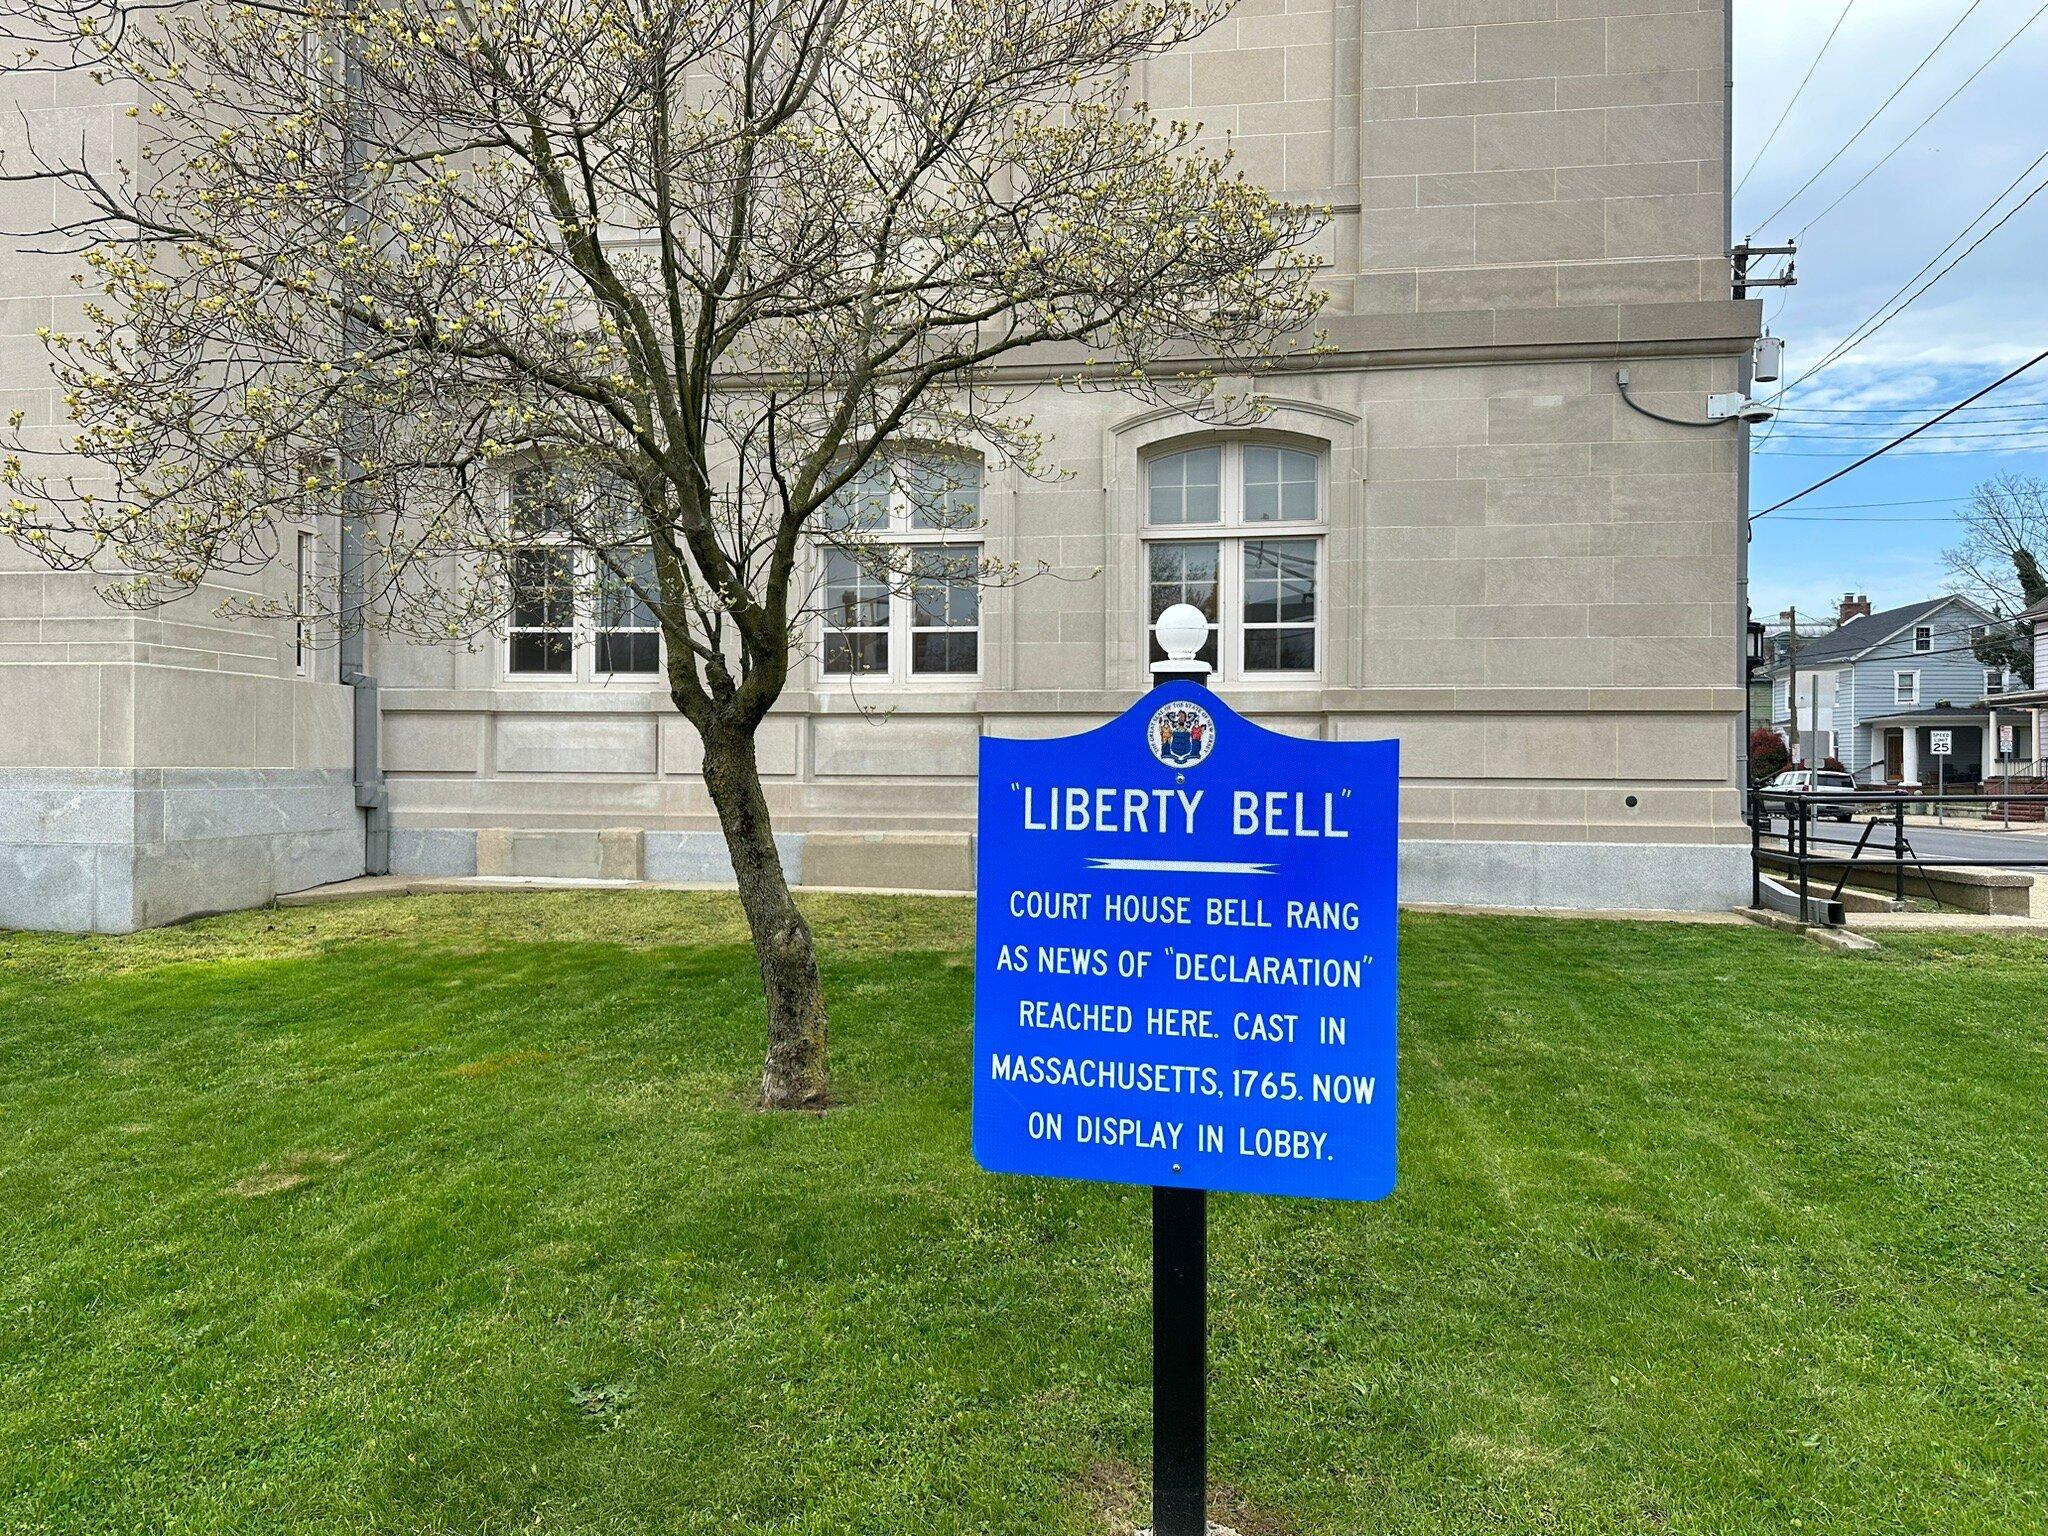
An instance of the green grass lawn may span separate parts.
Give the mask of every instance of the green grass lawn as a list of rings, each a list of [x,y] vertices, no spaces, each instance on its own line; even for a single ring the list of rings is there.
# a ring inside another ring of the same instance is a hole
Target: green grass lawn
[[[1148,1450],[1147,1202],[1144,1191],[982,1175],[969,1159],[970,907],[960,902],[841,898],[810,903],[828,959],[840,1108],[825,1117],[763,1117],[748,1106],[761,1048],[757,979],[733,902],[715,895],[570,893],[419,898],[234,916],[126,939],[0,937],[0,1530],[21,1531],[1102,1533],[1131,1510]],[[1233,1522],[1258,1533],[1675,1532],[2037,1532],[2048,1528],[2048,955],[2030,940],[1887,938],[1881,954],[1851,957],[1748,928],[1432,916],[1403,921],[1401,1188],[1376,1207],[1217,1196],[1213,1203],[1213,1470]]]

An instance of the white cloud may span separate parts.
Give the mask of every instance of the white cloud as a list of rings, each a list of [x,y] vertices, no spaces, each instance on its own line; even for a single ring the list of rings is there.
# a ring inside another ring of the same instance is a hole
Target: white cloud
[[[1934,121],[1833,211],[1813,222],[1831,200],[1881,157],[2040,8],[2040,0],[1983,0],[1921,74],[1838,162],[1773,221],[1763,222],[1841,145],[1966,9],[1968,0],[1856,0],[1830,50],[1736,203],[1735,225],[1772,244],[1799,233],[1799,285],[1771,304],[1774,328],[1788,340],[1788,377],[1795,378],[1882,306],[1909,276],[1967,226],[2043,148],[2041,80],[2048,77],[2048,16],[2031,26]],[[2048,227],[2047,191],[1870,340],[1788,397],[1819,405],[1875,386],[1889,403],[1943,403],[2038,351],[2043,294],[2041,244]],[[1736,165],[1738,176],[1749,164],[1841,10],[1837,0],[1737,0]],[[2048,176],[2046,162],[2023,180],[2005,207]],[[1917,396],[1904,390],[1905,370],[1922,388]]]

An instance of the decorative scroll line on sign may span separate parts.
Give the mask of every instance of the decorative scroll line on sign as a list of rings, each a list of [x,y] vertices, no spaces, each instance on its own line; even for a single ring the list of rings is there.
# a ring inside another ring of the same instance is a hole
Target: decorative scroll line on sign
[[[1125,858],[1091,858],[1086,861],[1086,867],[1098,870],[1267,875],[1276,873],[1276,866],[1267,863],[1163,859],[1129,857]]]

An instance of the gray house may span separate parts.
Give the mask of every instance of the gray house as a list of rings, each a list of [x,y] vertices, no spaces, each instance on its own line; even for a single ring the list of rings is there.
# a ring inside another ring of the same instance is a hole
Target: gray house
[[[1797,672],[1797,716],[1802,760],[1815,763],[1834,756],[1862,781],[1881,783],[1974,783],[2034,757],[2032,717],[2024,711],[1999,711],[2000,700],[2015,680],[1977,660],[1972,647],[1994,616],[1964,596],[1948,595],[1880,612],[1858,612],[1858,599],[1845,599],[1841,624],[1772,659],[1772,726],[1789,736],[1793,721],[1792,677]],[[1937,748],[1946,743],[1946,763],[1936,764]]]

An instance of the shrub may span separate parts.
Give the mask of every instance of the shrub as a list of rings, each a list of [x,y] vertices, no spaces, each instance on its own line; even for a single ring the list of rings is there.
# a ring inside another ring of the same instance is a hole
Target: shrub
[[[1785,739],[1779,732],[1767,725],[1752,729],[1749,739],[1749,767],[1752,784],[1764,782],[1785,769],[1790,764],[1790,751]]]

